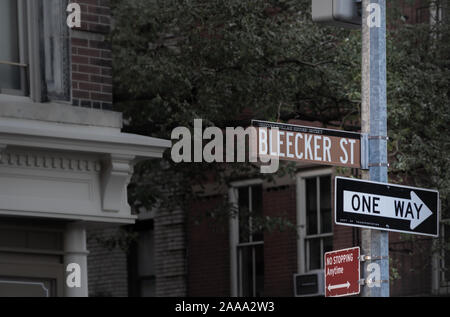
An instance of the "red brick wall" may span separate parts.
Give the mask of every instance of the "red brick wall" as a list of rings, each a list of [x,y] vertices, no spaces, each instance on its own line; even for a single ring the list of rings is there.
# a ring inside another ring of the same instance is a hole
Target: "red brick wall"
[[[219,203],[221,198],[199,200],[192,204],[188,217],[187,235],[188,239],[188,296],[229,296],[230,289],[228,224],[223,222],[216,222],[207,218],[206,213],[211,210]],[[297,239],[295,228],[287,226],[280,230],[276,229],[264,234],[264,296],[293,296],[293,274],[297,273]],[[295,185],[264,189],[263,194],[263,214],[272,218],[281,217],[288,220],[291,224],[296,225],[296,189]],[[353,246],[353,228],[340,226],[334,226],[335,249]]]
[[[412,23],[410,24],[421,23],[428,23],[430,20],[429,3],[425,0],[415,0],[413,4],[409,1],[401,0],[396,4],[398,5],[402,15],[406,18],[406,23]]]
[[[333,250],[336,250],[348,248],[356,246],[357,242],[355,238],[355,234],[354,231],[357,230],[356,228],[345,226],[338,225],[334,224],[333,229]],[[334,218],[333,221],[334,223]]]
[[[230,277],[229,264],[230,258],[229,245],[228,222],[224,220],[217,221],[207,216],[208,211],[212,211],[221,201],[221,197],[207,198],[193,202],[190,207],[187,222],[187,246],[188,268],[187,288],[188,296],[217,296],[219,297],[230,296]]]
[[[222,198],[202,199],[192,204],[188,216],[187,234],[188,246],[188,296],[230,296],[230,289],[228,223],[205,219],[196,225],[196,221],[203,217],[219,203]],[[416,236],[412,241],[397,233],[390,233],[390,259],[391,273],[399,273],[391,283],[391,296],[425,295],[431,293],[431,257],[429,251],[431,247],[431,239]],[[283,231],[273,231],[264,235],[264,296],[293,296],[293,274],[297,272],[297,241],[295,232],[287,228]],[[296,225],[296,194],[295,185],[263,190],[263,211],[265,217],[285,216],[292,224]],[[335,250],[356,246],[360,244],[360,229],[351,227],[334,225],[333,248]]]
[[[230,296],[230,277],[229,266],[230,256],[228,223],[223,220],[219,222],[211,219],[206,216],[207,211],[211,210],[219,203],[222,198],[198,200],[191,205],[188,217],[187,237],[188,241],[188,296]],[[293,296],[293,275],[296,271],[296,233],[293,228],[286,227],[281,230],[275,230],[264,235],[264,296]],[[284,186],[263,191],[263,212],[265,216],[276,217],[286,217],[292,224],[296,224],[296,207],[295,186]]]
[[[80,0],[75,2],[80,3],[81,11],[81,27],[73,29],[71,40],[72,82],[72,105],[79,106],[110,110],[112,107],[112,60],[110,43],[105,40],[105,35],[109,34],[111,18],[110,5],[110,0]]]
[[[274,231],[271,233],[265,233],[264,238],[264,296],[269,296],[273,297],[282,296],[293,296],[294,291],[293,284],[293,274],[297,272],[297,242],[295,228],[286,228],[282,231]],[[291,186],[286,186],[265,190],[263,198],[263,212],[265,216],[276,217],[285,217],[292,224],[296,225],[296,192],[295,185]]]
[[[126,252],[118,246],[113,247],[109,247],[106,242],[119,235],[120,228],[102,228],[98,229],[89,229],[87,232],[87,247],[89,254],[87,258],[88,272],[88,284],[89,296],[94,297],[124,297],[128,296],[127,256]]]
[[[390,233],[390,250],[389,254],[390,258],[391,276],[390,292],[392,296],[426,295],[431,293],[431,278],[432,274],[431,267],[432,258],[431,257],[432,239],[427,237],[404,235],[397,233]]]
[[[111,17],[110,5],[111,6],[110,0],[78,0],[76,1],[71,1],[80,4],[82,12],[82,18],[81,29],[84,30],[96,33],[101,33],[106,34],[110,31]]]

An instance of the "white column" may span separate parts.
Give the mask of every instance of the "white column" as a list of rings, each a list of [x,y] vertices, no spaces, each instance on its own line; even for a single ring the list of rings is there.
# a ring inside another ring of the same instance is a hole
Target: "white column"
[[[65,268],[64,291],[64,295],[67,297],[88,297],[87,263],[87,258],[88,252],[86,248],[86,229],[84,224],[79,222],[75,222],[67,225],[66,227],[64,239],[64,264]]]
[[[305,263],[305,247],[306,225],[306,203],[304,197],[306,196],[303,194],[305,191],[305,180],[300,175],[296,175],[296,213],[297,235],[297,273],[302,274],[306,272]]]

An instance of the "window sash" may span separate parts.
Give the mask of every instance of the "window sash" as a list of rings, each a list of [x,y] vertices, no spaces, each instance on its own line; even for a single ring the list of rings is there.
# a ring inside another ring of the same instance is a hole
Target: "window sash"
[[[250,186],[262,185],[262,179],[252,179],[243,181],[231,182],[229,190],[229,201],[233,211],[238,211],[231,213],[229,218],[230,224],[229,239],[230,237],[230,262],[231,296],[242,296],[242,281],[241,277],[242,273],[242,249],[246,247],[256,248],[263,246],[263,241],[240,242],[239,217],[239,190],[243,188],[247,188]],[[256,273],[256,270],[252,271]],[[254,287],[252,287],[253,291]]]
[[[7,61],[0,60],[0,64],[5,65],[21,67],[25,68],[28,67],[28,64],[24,64],[15,62]]]
[[[328,234],[323,234],[312,236],[305,238],[305,250],[306,269],[307,271],[319,269],[323,269],[324,265],[325,242],[325,239],[333,236],[333,233],[326,233]],[[311,268],[311,250],[310,246],[313,240],[319,240],[320,246],[319,244],[320,252],[319,263],[319,267],[315,268]]]
[[[238,198],[238,202],[243,203],[244,206],[248,206],[248,215],[245,215],[248,226],[248,232],[239,230],[239,236],[237,248],[238,258],[238,280],[239,290],[238,292],[239,296],[249,296],[253,297],[257,295],[257,268],[256,249],[263,244],[263,241],[254,241],[253,222],[253,216],[254,210],[253,201],[255,196],[254,189],[259,190],[259,185],[250,185],[239,188],[238,195],[244,191],[247,191],[245,198],[248,201],[242,202],[239,196]],[[243,263],[244,259],[244,252],[250,249],[251,257],[252,258],[248,259],[251,263],[251,276],[245,277],[250,280],[251,285],[244,285],[245,281],[244,273],[249,269],[243,266],[249,263]],[[241,215],[238,221],[242,220]],[[243,233],[244,237],[241,236]]]
[[[237,246],[238,252],[238,296],[246,296],[253,297],[257,296],[258,287],[257,274],[257,255],[256,255],[258,247],[263,249],[263,242],[259,242],[247,243],[241,244]],[[245,294],[244,275],[245,269],[244,264],[244,251],[251,250],[251,274],[250,278],[251,286],[249,289],[245,289],[249,294]],[[262,261],[264,261],[264,257],[262,252]]]
[[[254,198],[257,197],[254,191],[255,189],[258,190],[260,185],[256,184],[257,185],[251,185],[244,187],[240,187],[238,190],[238,202],[243,204],[249,210],[245,210],[248,214],[241,215],[241,205],[238,205],[239,213],[238,222],[239,228],[239,232],[238,243],[244,243],[258,241],[263,241],[261,240],[255,240],[255,236],[259,235],[263,239],[262,235],[258,232],[254,230],[254,215],[256,215],[256,212],[254,204]],[[239,192],[243,192],[241,191],[246,191],[246,202],[242,202],[239,196]],[[243,228],[249,230],[242,230],[241,221],[245,221],[248,227],[249,228]]]
[[[332,169],[323,169],[319,170],[313,170],[297,173],[297,192],[299,199],[297,207],[298,243],[297,241],[298,261],[298,273],[304,273],[312,270],[311,265],[311,244],[314,239],[319,239],[320,249],[320,262],[319,269],[323,269],[323,262],[326,240],[333,237],[332,204],[331,205],[331,212],[330,216],[331,224],[331,232],[322,232],[322,219],[320,181],[321,177],[330,177],[330,200],[332,193]],[[316,206],[315,215],[317,219],[315,225],[316,227],[313,233],[308,234],[308,221],[307,190],[307,180],[312,178],[316,180],[315,187],[316,194],[315,201]]]
[[[316,225],[315,234],[309,234],[307,232],[305,238],[317,237],[321,236],[325,237],[329,235],[329,234],[333,235],[333,227],[331,224],[331,231],[327,232],[322,232],[322,227],[323,221],[322,217],[321,194],[321,178],[329,176],[331,179],[331,175],[317,175],[319,176],[305,178],[305,180],[315,178],[317,183],[315,183],[316,187],[315,189],[316,193],[316,214],[315,216],[317,220]],[[304,199],[307,199],[306,195],[307,189],[305,185],[305,187]],[[306,213],[306,224],[308,224],[308,213]],[[330,183],[330,198],[332,189]],[[332,223],[332,218],[331,221]]]
[[[18,61],[2,60],[1,66],[7,63],[12,67],[20,67],[20,89],[0,88],[0,94],[5,94],[23,96],[28,96],[35,102],[43,102],[46,97],[45,94],[46,82],[43,76],[45,70],[41,69],[43,55],[41,39],[43,37],[42,30],[43,14],[41,1],[31,0],[17,0],[18,10],[18,41],[20,60]],[[67,81],[67,87],[64,98],[58,99],[70,100],[70,88]],[[63,72],[69,79],[69,67]],[[65,15],[61,13],[62,19]]]
[[[28,19],[27,14],[28,10],[26,0],[17,0],[17,32],[18,36],[19,56],[19,61],[0,60],[0,65],[7,65],[13,67],[20,67],[20,89],[2,88],[0,86],[0,93],[8,94],[12,95],[25,96],[28,94],[28,66],[29,68],[28,59],[28,36],[27,32],[28,26]]]
[[[308,230],[305,237],[305,253],[306,267],[307,271],[315,269],[323,269],[324,257],[325,248],[324,247],[325,238],[333,236],[333,228],[331,225],[331,232],[322,232],[323,224],[324,219],[322,219],[322,187],[323,186],[322,181],[322,177],[331,177],[331,175],[317,175],[317,176],[306,178],[309,179],[315,179],[315,181],[316,215],[315,216],[317,220],[316,223],[315,234],[308,234]],[[319,241],[319,263],[318,267],[311,268],[311,247],[312,241],[318,239]],[[308,213],[306,213],[306,223],[309,223],[308,217]],[[305,195],[305,199],[307,199],[306,194],[308,192],[308,188],[305,188],[306,192]],[[331,188],[329,188],[330,194],[331,197]]]

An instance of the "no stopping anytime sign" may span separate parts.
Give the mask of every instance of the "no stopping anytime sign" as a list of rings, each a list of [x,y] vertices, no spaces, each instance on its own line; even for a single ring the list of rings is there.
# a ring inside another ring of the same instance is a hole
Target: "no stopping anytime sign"
[[[355,248],[344,249],[325,253],[325,297],[333,297],[353,295],[360,293],[360,258],[359,260],[360,252],[360,247],[353,247]]]

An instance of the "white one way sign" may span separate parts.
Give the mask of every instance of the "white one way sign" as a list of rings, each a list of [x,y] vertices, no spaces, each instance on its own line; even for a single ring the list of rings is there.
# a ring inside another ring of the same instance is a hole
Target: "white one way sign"
[[[405,186],[365,181],[348,178],[336,177],[336,195],[335,199],[336,215],[335,219],[337,224],[374,228],[382,230],[396,231],[436,236],[438,235],[438,221],[439,193],[433,190],[422,189]]]
[[[397,219],[410,220],[410,229],[413,230],[425,220],[430,217],[433,213],[417,195],[414,191],[410,191],[411,199],[403,199],[380,195],[375,195],[362,193],[351,191],[344,191],[344,212],[365,213],[375,216]]]

